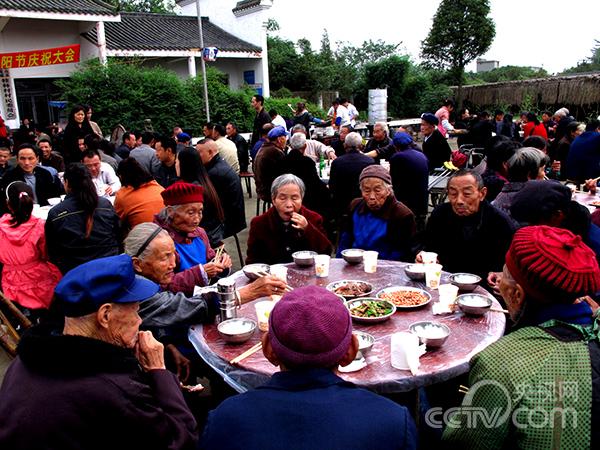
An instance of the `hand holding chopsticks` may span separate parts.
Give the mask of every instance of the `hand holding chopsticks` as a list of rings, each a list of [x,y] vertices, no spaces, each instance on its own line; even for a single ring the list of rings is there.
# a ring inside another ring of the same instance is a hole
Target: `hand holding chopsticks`
[[[270,275],[266,272],[262,271],[258,271],[257,273],[260,277],[264,277]],[[290,292],[294,289],[286,283],[286,285],[284,289],[285,292]]]
[[[262,344],[263,343],[259,342],[258,343],[251,347],[247,350],[236,357],[229,361],[230,364],[236,364],[260,350],[262,349]]]
[[[224,244],[223,244],[217,248],[215,256],[213,260],[215,263],[219,263],[221,262],[221,258],[224,250]]]

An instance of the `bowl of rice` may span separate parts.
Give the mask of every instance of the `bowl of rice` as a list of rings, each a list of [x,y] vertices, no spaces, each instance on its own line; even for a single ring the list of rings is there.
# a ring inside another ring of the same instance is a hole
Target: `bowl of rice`
[[[232,318],[224,321],[218,324],[217,329],[221,337],[228,343],[243,343],[250,339],[256,330],[257,325],[255,321],[247,318]]]
[[[471,293],[472,294],[464,294],[460,295],[456,298],[456,302],[462,312],[469,315],[478,316],[482,316],[491,308],[492,304],[492,300],[488,297],[484,295]]]
[[[413,323],[409,327],[410,331],[417,335],[421,343],[426,345],[429,348],[438,348],[442,346],[450,334],[450,330],[449,327],[441,323],[432,321],[421,321]]]

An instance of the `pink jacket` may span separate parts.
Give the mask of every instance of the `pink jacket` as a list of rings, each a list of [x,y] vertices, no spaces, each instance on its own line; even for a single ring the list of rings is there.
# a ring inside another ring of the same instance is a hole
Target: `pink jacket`
[[[31,309],[48,308],[51,302],[55,286],[61,280],[61,274],[57,267],[48,261],[44,231],[45,221],[32,216],[28,221],[14,228],[10,226],[11,214],[5,214],[0,219],[0,261],[4,266],[2,272],[2,288],[5,295],[22,306]]]
[[[450,112],[448,110],[446,106],[442,106],[441,108],[436,111],[435,115],[438,119],[439,120],[438,125],[438,129],[442,135],[442,136],[447,137],[447,131],[442,124],[443,119],[444,120],[449,120],[450,116]]]

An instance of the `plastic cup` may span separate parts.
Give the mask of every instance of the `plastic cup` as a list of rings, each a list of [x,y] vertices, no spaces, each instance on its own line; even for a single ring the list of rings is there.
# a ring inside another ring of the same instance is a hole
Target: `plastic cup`
[[[363,259],[364,271],[367,273],[375,273],[377,269],[378,252],[374,251],[365,251],[363,254]]]
[[[271,301],[260,301],[255,304],[255,308],[259,330],[262,331],[268,331],[269,327],[268,322],[271,311],[274,307],[275,303]]]
[[[438,264],[427,264],[425,267],[425,276],[426,286],[431,289],[438,289],[440,282],[441,275],[442,269],[442,265]]]
[[[418,351],[419,341],[418,336],[410,332],[399,332],[391,335],[391,363],[392,367],[402,370],[411,370],[408,364],[407,353],[409,351]]]
[[[457,296],[459,287],[452,284],[440,284],[438,288],[439,300],[440,303],[448,304],[452,304],[455,300]]]
[[[279,278],[282,280],[287,282],[287,276],[288,268],[285,266],[281,265],[277,264],[279,265],[275,265],[271,266],[270,270],[270,274]]]
[[[330,255],[315,255],[314,258],[315,269],[315,273],[317,278],[324,278],[329,276]]]
[[[423,251],[422,253],[421,251],[421,256],[423,264],[433,264],[437,263],[437,253],[433,252],[427,252]]]

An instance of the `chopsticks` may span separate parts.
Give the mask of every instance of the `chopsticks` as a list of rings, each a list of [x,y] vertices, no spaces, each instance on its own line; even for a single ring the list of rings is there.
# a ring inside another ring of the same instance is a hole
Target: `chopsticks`
[[[262,344],[263,343],[259,342],[253,346],[233,359],[228,362],[231,364],[236,364],[260,350],[262,349]]]
[[[213,260],[217,263],[219,263],[223,252],[224,250],[224,244],[223,244],[217,248],[215,256]]]
[[[509,314],[509,311],[505,309],[499,308],[492,308],[494,307],[490,308],[490,311],[503,313],[508,314]]]
[[[261,277],[263,277],[269,275],[267,272],[261,271],[257,271],[256,273]],[[286,283],[286,288],[285,286],[284,291],[289,292],[293,291],[293,288]]]

